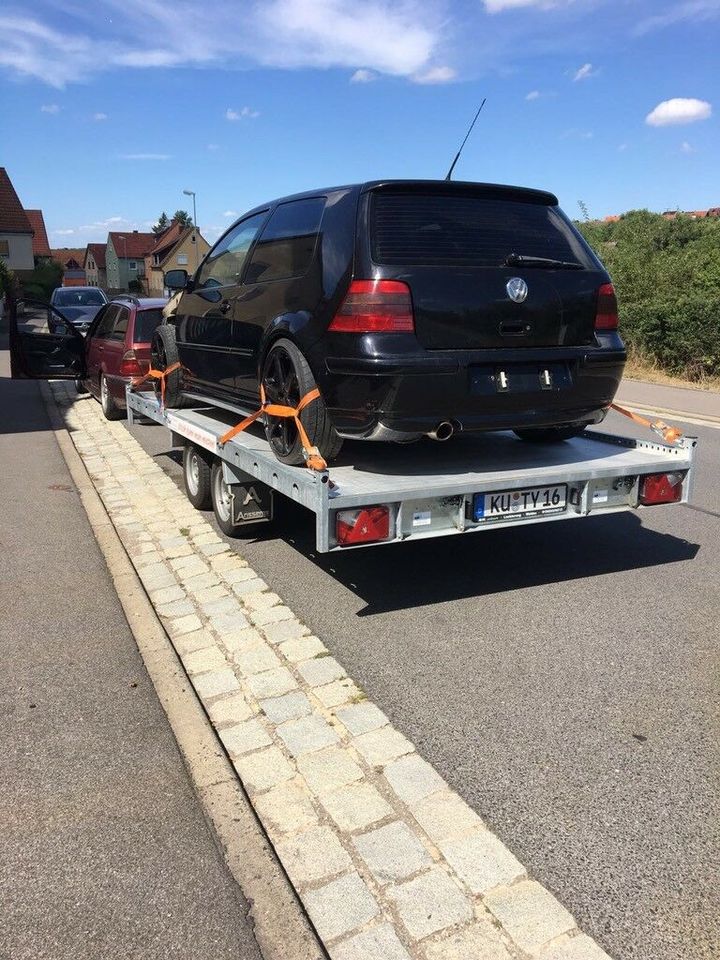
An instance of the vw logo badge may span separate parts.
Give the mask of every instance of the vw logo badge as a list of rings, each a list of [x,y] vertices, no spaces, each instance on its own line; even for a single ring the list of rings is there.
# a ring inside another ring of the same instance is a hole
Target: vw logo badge
[[[514,277],[509,280],[506,285],[506,289],[510,299],[517,303],[521,303],[526,300],[528,293],[528,287],[526,282],[522,278]]]

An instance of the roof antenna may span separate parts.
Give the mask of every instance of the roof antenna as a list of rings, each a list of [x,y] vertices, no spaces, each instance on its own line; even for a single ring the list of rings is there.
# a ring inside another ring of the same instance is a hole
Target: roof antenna
[[[486,102],[486,98],[485,97],[476,113],[474,118],[462,143],[455,157],[445,178],[446,181],[450,181],[455,167],[459,159],[463,149]]]

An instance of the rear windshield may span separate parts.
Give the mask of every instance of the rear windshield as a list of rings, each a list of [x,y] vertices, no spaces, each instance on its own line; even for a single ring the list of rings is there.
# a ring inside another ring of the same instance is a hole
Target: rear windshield
[[[150,309],[137,312],[135,321],[134,334],[134,341],[139,343],[152,341],[154,331],[163,319],[162,313],[162,309]]]
[[[543,204],[504,199],[457,195],[429,195],[385,192],[373,194],[371,205],[371,248],[373,261],[384,264],[410,264],[500,266],[510,253],[575,262],[587,267],[592,266],[581,239],[557,208]]]
[[[73,291],[71,287],[65,290],[57,289],[54,294],[53,303],[58,306],[102,306],[106,301],[103,295],[100,291],[92,290],[81,290]]]

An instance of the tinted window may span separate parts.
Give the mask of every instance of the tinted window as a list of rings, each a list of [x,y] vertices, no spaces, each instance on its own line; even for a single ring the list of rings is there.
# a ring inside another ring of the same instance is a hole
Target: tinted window
[[[313,258],[326,198],[314,198],[280,204],[271,216],[256,245],[245,281],[252,282],[284,279],[301,276],[307,272]]]
[[[125,340],[130,314],[128,308],[119,307],[117,310],[117,316],[110,337],[110,339],[121,342]]]
[[[147,342],[151,342],[155,330],[162,321],[163,318],[161,309],[150,309],[136,312],[134,332],[134,342],[140,343]]]
[[[119,308],[111,305],[107,309],[103,315],[94,333],[94,337],[102,339],[109,339],[114,325],[117,314]]]
[[[502,264],[509,253],[579,262],[586,266],[592,265],[581,241],[571,225],[557,209],[543,204],[502,199],[465,196],[398,194],[381,192],[373,196],[371,208],[371,247],[373,260],[377,263],[498,266]]]
[[[100,290],[88,290],[84,289],[75,291],[71,288],[55,290],[53,297],[53,304],[60,306],[98,306],[103,305],[106,301]]]
[[[202,265],[198,279],[198,285],[208,287],[233,285],[239,283],[247,254],[267,214],[262,213],[242,221],[213,248]]]

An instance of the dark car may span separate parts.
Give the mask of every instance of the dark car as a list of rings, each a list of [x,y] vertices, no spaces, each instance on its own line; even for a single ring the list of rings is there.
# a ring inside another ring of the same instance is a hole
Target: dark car
[[[83,385],[100,400],[103,412],[107,419],[116,419],[122,417],[126,406],[126,385],[132,380],[144,375],[150,367],[151,342],[156,329],[162,320],[162,308],[167,303],[167,299],[135,298],[118,298],[107,305],[98,315],[86,336],[85,363],[85,374],[82,380]]]
[[[58,287],[52,293],[50,303],[55,307],[81,332],[86,333],[101,307],[108,302],[108,298],[100,288],[75,286],[77,287]]]
[[[306,430],[328,460],[338,452],[342,438],[405,441],[426,435],[443,440],[458,431],[514,430],[521,439],[545,441],[568,438],[603,419],[618,387],[627,353],[617,331],[617,304],[608,273],[550,193],[517,187],[444,181],[381,181],[303,193],[261,205],[240,218],[210,250],[193,278],[179,270],[166,274],[166,286],[183,292],[156,340],[159,362],[183,362],[181,389],[245,407],[257,408],[259,382],[269,400],[294,406],[316,384],[322,395],[301,413]],[[293,421],[266,417],[268,438],[280,461],[302,463],[300,442]]]

